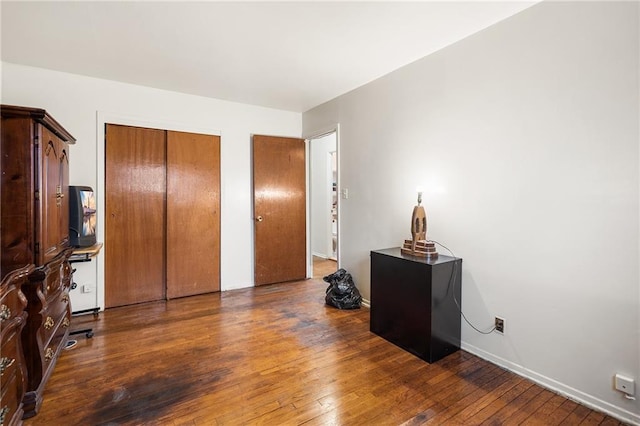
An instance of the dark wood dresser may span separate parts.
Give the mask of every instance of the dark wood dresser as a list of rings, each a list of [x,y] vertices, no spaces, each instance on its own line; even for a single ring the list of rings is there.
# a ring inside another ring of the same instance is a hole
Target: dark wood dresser
[[[459,349],[461,337],[461,315],[458,306],[461,302],[461,271],[462,259],[440,255],[437,259],[428,259],[402,254],[400,247],[371,251],[371,299],[370,330],[374,333],[430,363],[434,362]]]
[[[27,265],[34,265],[35,269],[28,276],[21,288],[27,300],[26,313],[26,322],[21,334],[22,348],[27,375],[25,394],[23,400],[24,418],[35,416],[42,402],[42,396],[45,385],[67,340],[71,313],[68,291],[71,283],[71,272],[68,222],[69,218],[68,187],[69,146],[76,140],[56,121],[42,109],[1,105],[1,161],[2,171],[0,192],[2,207],[0,215],[1,223],[0,244],[1,254],[0,277],[4,278],[14,271]]]
[[[7,425],[11,426],[20,424],[23,414],[23,405],[22,400],[25,393],[26,373],[21,341],[21,334],[28,314],[24,311],[28,303],[21,290],[22,285],[27,282],[28,277],[34,270],[34,265],[29,265],[13,271],[5,276],[0,284],[0,384],[1,391],[0,412],[0,425]]]

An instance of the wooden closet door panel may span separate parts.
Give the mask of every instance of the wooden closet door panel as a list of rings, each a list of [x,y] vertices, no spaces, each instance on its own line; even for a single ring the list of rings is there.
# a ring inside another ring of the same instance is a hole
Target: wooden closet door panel
[[[220,137],[216,136],[168,131],[167,136],[167,297],[172,298],[212,292],[220,290]]]
[[[39,244],[39,254],[36,262],[37,266],[43,265],[53,260],[61,250],[61,239],[60,220],[63,204],[68,204],[68,201],[63,199],[61,172],[61,167],[67,154],[62,152],[66,145],[54,134],[42,125],[36,124],[39,143],[40,161],[38,185],[39,193],[37,200],[39,211],[39,219],[37,223],[37,244]]]
[[[0,198],[1,202],[0,215],[0,279],[4,278],[8,273],[25,265],[35,263],[34,245],[36,237],[34,227],[37,212],[35,208],[34,195],[35,186],[33,169],[33,165],[38,161],[35,157],[36,151],[33,144],[34,136],[34,126],[31,120],[12,118],[8,118],[3,115],[0,127],[0,142],[2,153],[0,157],[0,167],[2,171],[0,175]]]
[[[165,295],[164,255],[165,237],[165,131],[107,124],[106,128],[105,147],[105,213],[105,306],[112,307],[164,299]]]

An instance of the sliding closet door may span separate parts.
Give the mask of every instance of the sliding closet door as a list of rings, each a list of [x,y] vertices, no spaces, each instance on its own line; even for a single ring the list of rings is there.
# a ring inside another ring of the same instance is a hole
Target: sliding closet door
[[[166,261],[167,297],[173,298],[218,291],[220,290],[220,137],[216,136],[168,131],[167,136],[167,257]]]
[[[107,124],[106,128],[105,147],[105,270],[105,304],[106,308],[164,299],[165,295],[164,258],[165,236],[165,131]]]

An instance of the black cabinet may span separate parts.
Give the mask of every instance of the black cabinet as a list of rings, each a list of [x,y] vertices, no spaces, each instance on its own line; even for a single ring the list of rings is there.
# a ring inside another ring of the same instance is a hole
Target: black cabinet
[[[462,259],[439,255],[437,259],[427,259],[401,254],[400,247],[371,251],[371,299],[370,330],[376,334],[430,363],[438,360],[460,348],[461,315],[456,301],[461,304],[461,273]]]

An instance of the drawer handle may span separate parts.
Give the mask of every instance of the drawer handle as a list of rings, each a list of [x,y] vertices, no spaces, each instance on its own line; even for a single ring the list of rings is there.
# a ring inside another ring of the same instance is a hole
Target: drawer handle
[[[54,325],[55,324],[53,318],[49,316],[48,316],[44,324],[44,328],[47,330],[50,330]]]
[[[0,308],[0,320],[4,321],[5,320],[9,319],[11,315],[11,311],[9,307],[6,305],[2,304]]]
[[[0,425],[4,425],[5,418],[10,409],[9,408],[8,406],[4,406],[0,411]]]
[[[70,324],[70,320],[68,318],[64,318],[63,322],[62,323],[63,327],[67,328]]]
[[[47,348],[45,354],[45,360],[48,362],[52,360],[54,356],[54,353],[53,349],[49,348]]]
[[[4,372],[4,371],[12,365],[15,361],[15,359],[11,359],[7,357],[2,357],[0,360],[0,377]]]

